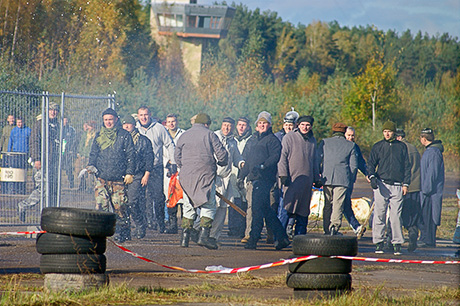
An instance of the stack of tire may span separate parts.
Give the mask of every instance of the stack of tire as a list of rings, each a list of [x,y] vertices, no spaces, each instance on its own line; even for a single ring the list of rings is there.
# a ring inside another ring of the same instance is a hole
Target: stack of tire
[[[115,231],[116,215],[112,213],[86,209],[53,207],[43,209],[41,217],[41,229],[47,232],[37,236],[36,249],[41,254],[40,263],[40,270],[45,276],[44,287],[52,291],[77,291],[95,288],[108,284],[108,277],[106,273],[106,258],[104,254],[106,250],[106,237],[113,235]]]
[[[317,255],[321,257],[291,264],[289,264],[289,271],[286,282],[287,286],[294,289],[294,298],[318,298],[338,296],[351,290],[352,284],[352,279],[350,273],[352,270],[352,264],[351,260],[332,258],[328,256],[356,256],[358,249],[357,237],[348,236],[334,236],[315,234],[310,234],[306,235],[299,235],[294,237],[292,245],[294,257],[298,257],[312,255]]]

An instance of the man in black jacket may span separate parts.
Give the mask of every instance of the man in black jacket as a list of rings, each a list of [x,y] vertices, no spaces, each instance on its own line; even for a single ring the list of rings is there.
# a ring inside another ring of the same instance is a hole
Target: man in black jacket
[[[133,141],[130,133],[124,130],[119,122],[117,113],[113,109],[109,108],[102,113],[103,125],[100,132],[97,133],[92,145],[87,169],[89,173],[94,173],[97,178],[95,191],[96,197],[96,209],[109,211],[111,206],[113,210],[117,215],[117,221],[116,230],[117,234],[116,241],[123,242],[131,239],[130,234],[130,225],[127,210],[127,199],[125,187],[133,182],[133,176],[135,172],[135,151]]]
[[[290,244],[287,234],[277,216],[270,206],[270,190],[276,180],[277,166],[281,152],[281,143],[274,135],[271,128],[271,116],[268,112],[264,111],[259,114],[256,122],[257,130],[249,140],[243,152],[243,157],[246,162],[238,177],[240,186],[246,176],[248,181],[247,194],[247,201],[252,203],[252,225],[249,239],[245,246],[246,249],[255,249],[263,227],[264,218],[267,227],[272,229],[275,237],[275,247],[278,251]]]
[[[133,140],[136,156],[136,166],[134,174],[133,183],[127,186],[127,193],[129,205],[129,214],[132,216],[136,226],[136,237],[140,239],[144,238],[146,233],[145,206],[145,201],[146,187],[149,180],[150,174],[153,170],[153,165],[154,155],[151,142],[146,136],[141,135],[135,127],[136,122],[132,115],[127,115],[122,119],[123,129],[131,134]]]
[[[374,144],[371,150],[368,162],[369,178],[371,185],[374,190],[374,200],[373,237],[373,242],[376,246],[375,253],[383,253],[386,218],[387,211],[389,211],[389,218],[391,226],[392,236],[391,242],[394,247],[394,255],[401,255],[401,245],[404,241],[401,222],[401,218],[403,195],[406,195],[411,177],[411,168],[406,145],[395,139],[396,124],[388,120],[382,127],[384,139]]]

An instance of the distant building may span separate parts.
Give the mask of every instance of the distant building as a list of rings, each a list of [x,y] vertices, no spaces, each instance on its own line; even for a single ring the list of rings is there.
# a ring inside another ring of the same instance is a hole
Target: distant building
[[[152,11],[151,18],[152,34],[156,41],[161,45],[166,44],[168,36],[176,35],[181,40],[181,50],[185,68],[190,74],[194,83],[197,83],[201,69],[202,56],[211,42],[225,37],[235,13],[235,9],[227,6],[205,5],[199,5],[196,0],[178,0],[174,1],[160,0],[152,0]]]

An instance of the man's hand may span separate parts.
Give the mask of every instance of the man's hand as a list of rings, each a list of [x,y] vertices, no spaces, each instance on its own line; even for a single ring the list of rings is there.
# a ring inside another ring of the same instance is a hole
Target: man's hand
[[[41,161],[35,161],[34,164],[35,169],[40,170],[41,168]]]
[[[408,192],[408,187],[407,186],[403,186],[402,189],[403,196],[405,196]]]
[[[91,165],[92,166],[87,166],[86,168],[89,174],[96,174],[98,171],[96,167]]]
[[[131,184],[133,181],[133,175],[129,174],[126,174],[124,178],[124,183],[127,185]]]
[[[315,188],[319,188],[323,187],[323,184],[321,180],[317,180],[319,181],[315,181],[313,184],[313,185]]]
[[[370,182],[372,189],[378,189],[378,184],[377,179],[376,177],[372,177],[371,179],[370,177]]]
[[[148,183],[149,178],[150,174],[150,172],[146,171],[144,175],[141,180],[141,183],[142,187],[145,187]]]

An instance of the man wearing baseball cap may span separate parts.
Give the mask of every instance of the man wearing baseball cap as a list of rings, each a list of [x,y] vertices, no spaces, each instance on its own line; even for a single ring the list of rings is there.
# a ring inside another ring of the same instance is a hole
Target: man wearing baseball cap
[[[401,246],[404,242],[404,237],[402,232],[401,217],[403,196],[407,194],[409,185],[411,181],[411,168],[406,145],[395,138],[396,124],[390,121],[386,121],[382,128],[384,139],[374,144],[371,150],[368,162],[369,179],[374,192],[374,201],[373,236],[373,242],[376,246],[375,253],[380,254],[384,252],[385,227],[387,216],[387,211],[389,211],[389,218],[391,226],[392,238],[391,242],[394,248],[394,255],[401,255]]]

